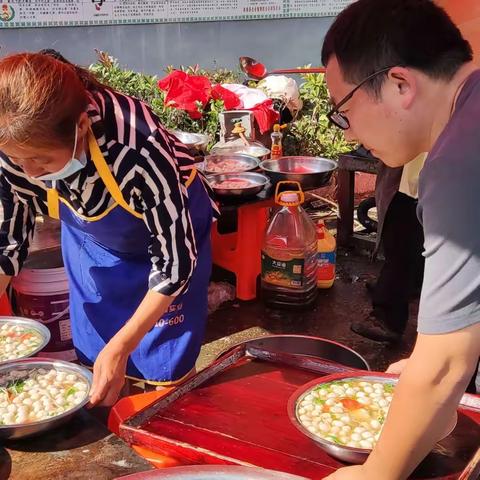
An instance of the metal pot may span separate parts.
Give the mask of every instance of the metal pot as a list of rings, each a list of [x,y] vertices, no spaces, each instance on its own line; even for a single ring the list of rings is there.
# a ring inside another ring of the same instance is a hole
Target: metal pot
[[[270,153],[270,150],[258,142],[255,142],[248,145],[241,144],[237,145],[217,146],[213,147],[211,153],[217,155],[223,155],[242,154],[252,156],[257,158],[261,160],[266,159]]]
[[[309,336],[288,334],[286,335],[272,335],[264,336],[243,342],[229,348],[228,351],[234,348],[238,345],[245,343],[248,351],[248,348],[284,354],[290,354],[305,357],[311,357],[323,359],[351,369],[366,370],[371,370],[365,359],[356,352],[348,347],[337,342],[322,338]]]
[[[206,175],[215,174],[223,174],[247,172],[258,168],[259,163],[258,159],[253,156],[249,155],[233,153],[229,155],[209,155],[205,157],[203,164],[201,168]],[[218,171],[227,160],[230,163],[231,169]]]
[[[319,157],[299,156],[289,156],[276,159],[265,160],[260,163],[260,167],[270,178],[273,184],[286,180],[299,182],[303,189],[311,189],[323,187],[328,184],[333,173],[337,166],[337,162],[327,159]]]
[[[215,174],[207,176],[207,180],[217,196],[222,197],[238,198],[252,196],[256,195],[262,191],[268,183],[269,181],[266,176],[259,173],[251,172],[243,172],[241,173]],[[220,182],[231,180],[246,180],[251,184],[247,187],[239,188],[223,188],[216,185]]]

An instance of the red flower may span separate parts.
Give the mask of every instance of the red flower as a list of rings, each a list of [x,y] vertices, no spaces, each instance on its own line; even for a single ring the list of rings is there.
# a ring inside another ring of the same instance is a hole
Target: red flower
[[[207,104],[211,97],[211,83],[206,77],[191,75],[175,69],[173,72],[158,82],[158,87],[162,90],[166,92],[165,105],[174,107],[186,111],[192,119],[198,119],[202,117],[198,104],[201,104],[202,108]]]
[[[221,100],[224,102],[224,106],[225,110],[230,110],[234,109],[239,106],[241,106],[241,101],[239,97],[234,93],[218,84],[216,84],[212,89],[211,94],[212,92],[212,97],[216,100]]]

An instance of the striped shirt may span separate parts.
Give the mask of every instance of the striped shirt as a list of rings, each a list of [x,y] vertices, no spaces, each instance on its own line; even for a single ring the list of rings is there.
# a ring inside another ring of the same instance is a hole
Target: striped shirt
[[[185,289],[196,265],[197,253],[191,220],[188,210],[188,194],[186,183],[191,174],[194,163],[186,147],[162,127],[158,118],[147,105],[138,100],[110,90],[92,91],[87,111],[91,124],[92,131],[103,155],[128,205],[137,212],[141,213],[146,226],[151,233],[149,252],[152,265],[149,281],[149,288],[168,296],[176,296]],[[0,152],[0,203],[3,211],[0,215],[0,272],[10,276],[17,275],[27,257],[37,215],[48,214],[47,199],[47,183],[29,177],[5,155]],[[89,217],[100,215],[115,202],[105,186],[87,152],[88,161],[85,167],[67,179],[55,182],[55,186],[61,196],[81,215]],[[211,191],[203,176],[199,174],[210,196],[215,216],[217,213]]]

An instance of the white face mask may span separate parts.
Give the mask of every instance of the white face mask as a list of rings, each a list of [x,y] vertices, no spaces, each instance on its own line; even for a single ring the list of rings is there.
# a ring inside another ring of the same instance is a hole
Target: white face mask
[[[36,179],[50,181],[54,181],[64,179],[74,174],[86,166],[87,160],[86,152],[83,151],[79,159],[75,158],[75,153],[77,145],[78,135],[78,125],[76,125],[74,146],[73,150],[72,157],[61,170],[51,173],[43,175],[36,177]]]

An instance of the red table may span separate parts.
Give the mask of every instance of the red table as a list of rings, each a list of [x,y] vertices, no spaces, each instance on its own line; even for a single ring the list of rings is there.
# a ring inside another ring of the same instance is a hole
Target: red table
[[[322,375],[322,361],[314,358],[293,358],[292,362],[273,362],[271,356],[265,355],[258,357],[242,353],[238,347],[205,370],[144,410],[120,425],[120,435],[128,442],[169,458],[174,458],[184,464],[220,464],[253,465],[307,477],[313,480],[319,480],[343,465],[323,451],[312,441],[297,430],[288,418],[286,406],[291,395],[302,385]],[[478,446],[480,435],[480,402],[477,397],[469,396],[476,405],[460,411],[458,424],[453,434],[439,444],[421,465],[412,478],[417,480],[422,479],[452,480],[457,479]]]

